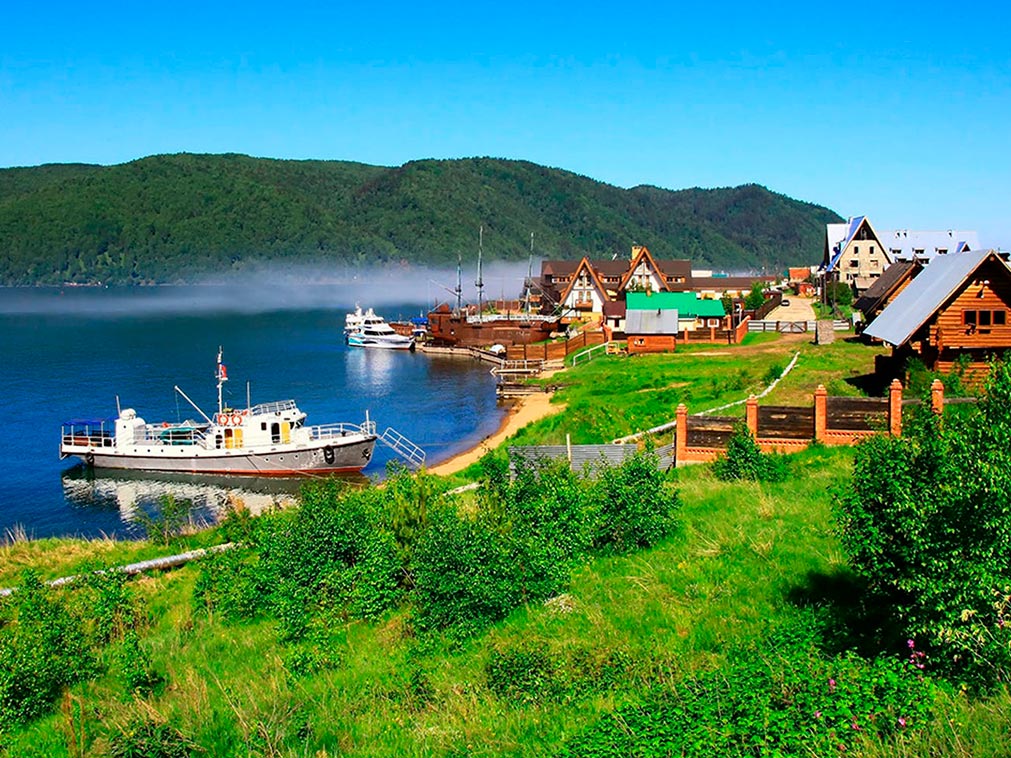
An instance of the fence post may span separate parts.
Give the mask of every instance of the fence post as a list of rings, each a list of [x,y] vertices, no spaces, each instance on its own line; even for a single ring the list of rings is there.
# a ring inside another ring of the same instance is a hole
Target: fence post
[[[756,397],[750,396],[746,403],[746,420],[747,426],[753,437],[758,438],[758,401]]]
[[[944,388],[942,382],[938,379],[934,379],[930,387],[931,401],[931,411],[939,416],[943,415],[944,403]]]
[[[687,445],[687,407],[682,403],[677,406],[676,415],[675,461],[675,464],[684,463]]]
[[[902,435],[902,394],[903,388],[901,382],[896,378],[891,383],[889,389],[889,403],[888,407],[889,425],[889,432],[892,436],[899,437]]]
[[[827,391],[824,385],[818,385],[814,393],[814,434],[815,440],[820,442],[825,440],[826,436],[827,420]]]

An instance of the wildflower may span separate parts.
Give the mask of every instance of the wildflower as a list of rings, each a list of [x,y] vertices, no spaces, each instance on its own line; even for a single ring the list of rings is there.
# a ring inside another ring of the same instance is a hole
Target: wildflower
[[[859,731],[861,730],[861,728],[858,724],[856,718],[854,718],[851,724],[851,728],[854,730]]]
[[[898,719],[898,726],[903,729],[906,725],[906,722],[907,723],[905,718],[900,716]]]
[[[915,643],[913,639],[908,639],[907,641],[907,645],[910,650],[911,650],[915,647]]]
[[[821,719],[822,714],[820,710],[816,710],[814,714],[815,718],[817,719]]]
[[[834,692],[836,687],[836,682],[833,677],[828,680],[828,683],[830,691],[830,692]]]

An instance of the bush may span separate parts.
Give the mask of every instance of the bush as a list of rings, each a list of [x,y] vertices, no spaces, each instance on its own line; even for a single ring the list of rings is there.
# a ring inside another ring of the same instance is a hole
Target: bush
[[[867,580],[876,601],[888,608],[905,635],[932,654],[928,660],[952,674],[983,686],[1011,679],[1011,624],[1006,623],[1011,594],[1011,429],[1011,371],[1005,362],[993,365],[986,392],[975,413],[939,419],[925,409],[906,426],[904,438],[875,437],[857,448],[852,486],[837,497],[835,508],[843,545],[853,569]]]
[[[679,523],[677,517],[680,505],[677,493],[668,486],[665,475],[659,470],[657,458],[653,453],[638,452],[618,466],[604,468],[594,488],[598,517],[595,533],[594,545],[599,550],[617,553],[652,547],[675,532]]]
[[[736,427],[733,435],[728,442],[726,454],[715,461],[713,467],[716,477],[722,481],[744,480],[766,482],[776,482],[785,480],[789,472],[787,458],[781,455],[762,453],[749,429],[742,423]]]
[[[524,705],[541,702],[551,698],[555,693],[556,685],[553,661],[546,647],[528,644],[504,649],[494,648],[485,667],[485,674],[489,689],[497,696],[511,703]]]
[[[151,713],[146,713],[133,719],[120,731],[111,737],[109,754],[114,758],[188,758],[198,752],[203,752],[193,741],[167,722]]]

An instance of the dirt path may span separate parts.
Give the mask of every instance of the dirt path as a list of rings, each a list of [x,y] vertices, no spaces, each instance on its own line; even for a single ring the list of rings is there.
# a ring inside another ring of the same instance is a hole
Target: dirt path
[[[429,473],[440,475],[448,475],[456,473],[476,462],[488,452],[516,433],[521,428],[532,422],[565,410],[565,405],[550,403],[551,395],[547,393],[538,394],[522,398],[509,408],[498,430],[482,440],[474,447],[447,460],[429,469]]]

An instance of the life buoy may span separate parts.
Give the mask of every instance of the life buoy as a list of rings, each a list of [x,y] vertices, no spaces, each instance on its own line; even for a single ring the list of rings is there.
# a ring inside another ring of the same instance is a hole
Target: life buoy
[[[219,425],[224,426],[228,426],[230,422],[230,417],[228,414],[220,413],[216,415],[216,421]]]
[[[231,415],[231,424],[234,426],[242,426],[242,416],[238,414]]]
[[[95,458],[94,453],[89,451],[85,456],[85,461],[88,466],[93,466]]]
[[[335,452],[333,446],[327,446],[323,448],[323,455],[325,460],[327,464],[333,464],[335,457]]]

